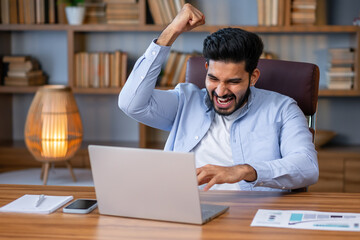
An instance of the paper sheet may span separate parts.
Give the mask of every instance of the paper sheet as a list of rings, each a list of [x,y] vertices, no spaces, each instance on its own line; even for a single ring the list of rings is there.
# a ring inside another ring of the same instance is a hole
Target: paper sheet
[[[39,198],[39,195],[27,195],[29,194],[25,195],[0,208],[0,212],[8,212],[31,213],[35,213],[48,214],[55,211],[56,210],[65,204],[73,199],[73,196],[51,196],[45,195],[44,199],[38,207],[36,207],[36,204]]]
[[[269,210],[259,209],[254,218],[250,226],[276,227],[285,228],[305,229],[322,230],[349,231],[360,231],[360,214],[354,213],[323,212],[313,211],[274,210]]]

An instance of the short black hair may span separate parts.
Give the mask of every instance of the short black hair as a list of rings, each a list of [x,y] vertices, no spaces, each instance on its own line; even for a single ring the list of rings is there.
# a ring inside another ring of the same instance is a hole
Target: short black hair
[[[245,70],[250,73],[254,71],[257,66],[259,58],[263,51],[263,43],[261,39],[257,34],[249,32],[239,28],[225,28],[217,31],[206,37],[203,44],[203,55],[208,61],[211,60],[237,63],[245,61]]]

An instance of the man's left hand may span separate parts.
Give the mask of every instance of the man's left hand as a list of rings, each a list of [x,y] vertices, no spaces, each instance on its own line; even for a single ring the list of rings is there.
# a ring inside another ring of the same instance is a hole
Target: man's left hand
[[[251,181],[255,181],[257,178],[257,174],[254,168],[247,164],[242,165],[238,165],[230,167],[226,167],[208,164],[204,166],[197,169],[197,174],[198,184],[201,185],[207,183],[203,191],[209,190],[213,185],[217,184],[230,183],[234,183],[238,182],[242,180]]]

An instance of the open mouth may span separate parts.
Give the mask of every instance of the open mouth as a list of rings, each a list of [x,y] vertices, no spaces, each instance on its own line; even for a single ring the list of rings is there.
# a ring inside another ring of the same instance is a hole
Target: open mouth
[[[217,107],[222,108],[226,108],[230,107],[230,106],[233,102],[235,98],[233,97],[235,96],[228,96],[220,97],[215,95],[214,97],[215,101],[214,101],[217,106]]]

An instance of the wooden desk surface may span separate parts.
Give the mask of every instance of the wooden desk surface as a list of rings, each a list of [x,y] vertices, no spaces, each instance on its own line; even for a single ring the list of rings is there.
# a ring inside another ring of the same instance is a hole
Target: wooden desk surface
[[[15,239],[19,238],[34,239],[158,239],[252,239],[294,240],[299,239],[322,239],[326,240],[337,239],[360,239],[360,232],[346,232],[302,230],[279,228],[249,227],[257,209],[308,210],[360,213],[360,193],[317,193],[311,192],[286,194],[266,192],[211,191],[207,193],[201,193],[202,202],[230,205],[230,209],[227,213],[202,226],[146,220],[99,215],[97,209],[89,214],[63,214],[61,209],[54,213],[48,215],[9,213],[0,213],[0,239]],[[90,187],[37,186],[21,185],[0,185],[0,207],[25,194],[72,195],[76,198],[95,198],[94,188]]]

